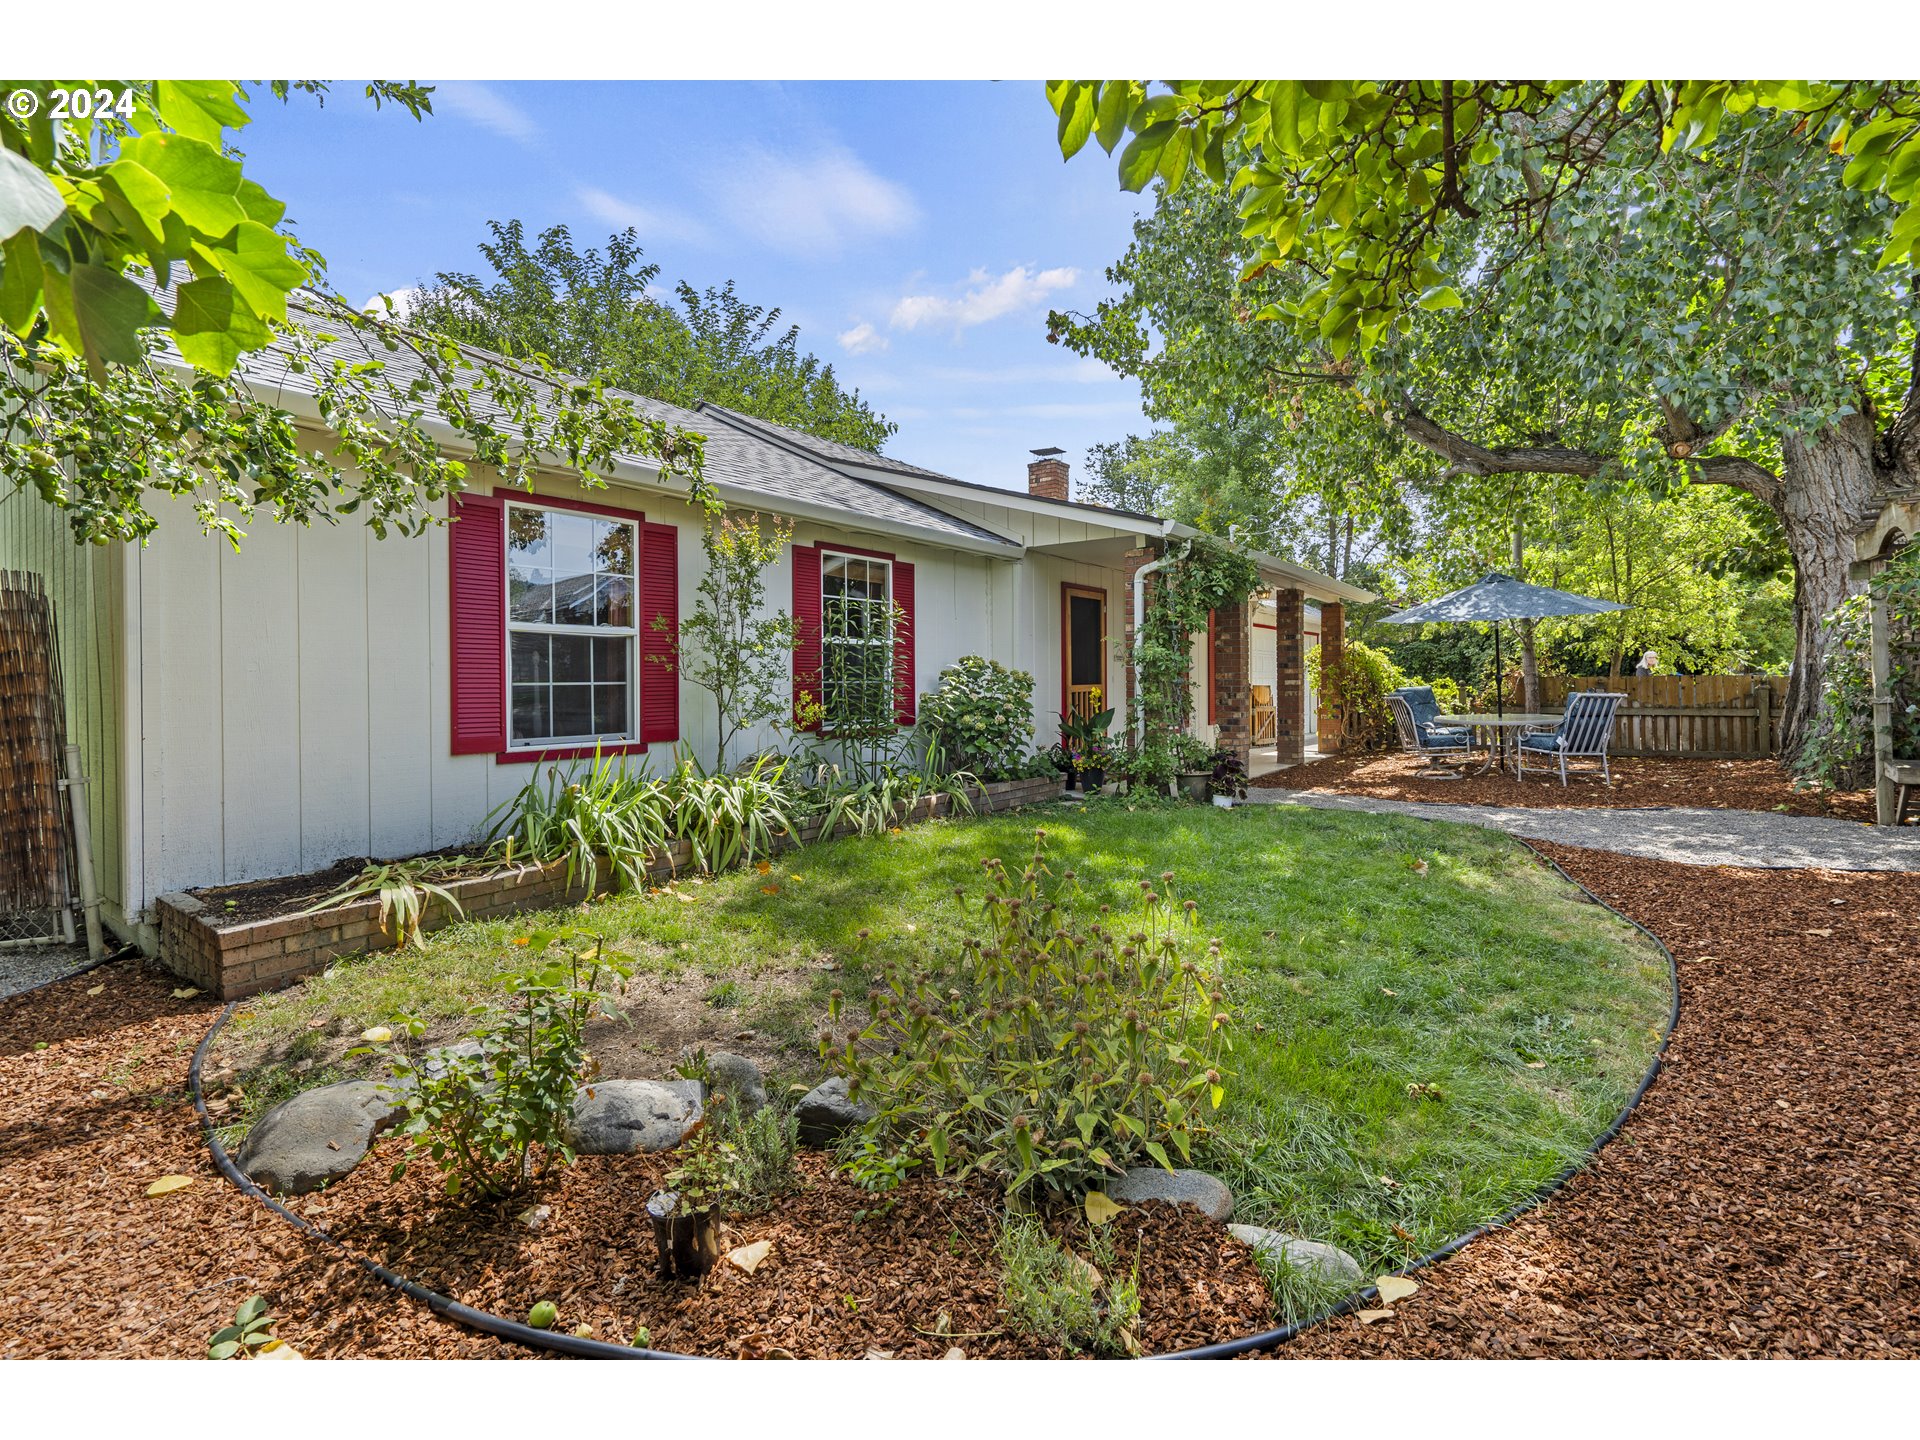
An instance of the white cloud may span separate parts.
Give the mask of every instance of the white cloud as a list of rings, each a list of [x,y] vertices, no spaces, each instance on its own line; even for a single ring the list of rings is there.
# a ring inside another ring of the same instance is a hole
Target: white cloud
[[[842,348],[855,355],[887,350],[890,346],[890,340],[876,330],[871,323],[862,320],[850,329],[839,334],[837,338]]]
[[[540,134],[539,127],[530,115],[488,85],[469,81],[442,81],[435,84],[433,96],[436,109],[445,108],[470,122],[523,145],[532,145]]]
[[[391,318],[404,320],[412,314],[422,293],[419,287],[403,287],[371,296],[360,308],[364,312],[370,312],[387,319],[389,313],[386,302],[390,300],[392,304]]]
[[[957,297],[926,294],[904,296],[895,304],[888,322],[895,329],[951,326],[956,331],[988,322],[1006,315],[1038,308],[1052,292],[1073,287],[1079,275],[1073,267],[1060,267],[1034,272],[1020,265],[996,277],[978,268],[969,275],[967,291]]]
[[[715,190],[718,203],[735,229],[772,249],[813,257],[830,257],[859,242],[906,232],[919,221],[919,210],[907,190],[873,173],[859,158],[844,148],[834,147],[809,155],[778,154],[758,149],[733,159]]]
[[[693,218],[672,210],[658,210],[635,204],[597,187],[581,186],[575,190],[575,198],[586,210],[600,220],[622,229],[630,227],[636,230],[644,240],[700,240],[706,235],[705,229]]]

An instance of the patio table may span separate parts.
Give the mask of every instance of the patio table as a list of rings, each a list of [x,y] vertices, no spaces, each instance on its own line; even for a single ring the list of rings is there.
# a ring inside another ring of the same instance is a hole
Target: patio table
[[[1473,774],[1486,774],[1498,764],[1504,769],[1507,756],[1516,746],[1518,730],[1550,729],[1558,725],[1562,718],[1561,714],[1540,712],[1482,713],[1440,714],[1433,723],[1449,726],[1461,726],[1490,735],[1487,760]],[[1510,743],[1509,735],[1516,736]]]

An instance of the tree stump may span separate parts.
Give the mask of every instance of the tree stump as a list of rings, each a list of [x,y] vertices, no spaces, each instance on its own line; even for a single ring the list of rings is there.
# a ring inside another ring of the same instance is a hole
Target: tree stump
[[[697,1280],[706,1274],[720,1258],[722,1229],[721,1214],[717,1206],[683,1210],[676,1192],[656,1191],[646,1205],[658,1253],[658,1273],[663,1280]]]

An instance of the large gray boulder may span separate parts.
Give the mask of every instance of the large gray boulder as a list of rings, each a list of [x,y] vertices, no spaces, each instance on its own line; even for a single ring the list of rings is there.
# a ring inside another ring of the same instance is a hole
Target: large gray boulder
[[[1129,1168],[1124,1174],[1106,1185],[1105,1192],[1110,1199],[1125,1204],[1136,1204],[1155,1200],[1192,1206],[1216,1221],[1227,1221],[1233,1215],[1234,1201],[1231,1191],[1222,1181],[1204,1172],[1188,1169],[1170,1171],[1154,1166]]]
[[[1252,1247],[1256,1254],[1276,1259],[1317,1281],[1340,1284],[1356,1290],[1362,1285],[1364,1278],[1360,1265],[1350,1254],[1330,1244],[1292,1236],[1266,1228],[1231,1223],[1227,1228],[1233,1236]]]
[[[699,1098],[659,1082],[644,1080],[609,1080],[582,1087],[577,1094],[569,1126],[569,1144],[580,1154],[625,1154],[668,1150],[679,1143],[703,1115]]]
[[[836,1076],[822,1082],[800,1100],[793,1113],[798,1123],[799,1143],[816,1148],[828,1148],[846,1131],[864,1124],[874,1116],[874,1108],[849,1098],[847,1080]]]
[[[726,1094],[743,1118],[751,1117],[767,1104],[768,1098],[761,1073],[757,1065],[746,1057],[728,1052],[717,1052],[708,1059],[708,1074],[714,1091]]]
[[[306,1194],[348,1174],[363,1159],[376,1135],[396,1122],[403,1110],[398,1094],[376,1082],[356,1079],[307,1090],[270,1109],[255,1122],[244,1141],[236,1163],[260,1186],[280,1195]]]

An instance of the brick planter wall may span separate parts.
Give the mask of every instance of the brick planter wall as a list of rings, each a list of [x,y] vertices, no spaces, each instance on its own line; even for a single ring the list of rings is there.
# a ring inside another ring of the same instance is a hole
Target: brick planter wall
[[[158,958],[173,972],[224,1001],[282,987],[325,968],[337,958],[393,948],[392,937],[379,926],[377,898],[315,914],[300,914],[221,925],[218,914],[193,895],[178,891],[156,898],[160,935]],[[435,931],[458,919],[484,919],[555,908],[586,898],[583,881],[568,886],[565,861],[514,865],[448,883],[446,888],[458,898],[463,913],[457,916],[442,900],[429,901],[423,918],[422,931]],[[1061,784],[1057,776],[992,783],[973,792],[976,813],[987,814],[1060,797]],[[647,865],[649,875],[663,877],[689,865],[690,851],[678,842]],[[784,838],[781,849],[796,848],[821,838],[819,820],[801,826],[797,835]],[[910,824],[948,812],[944,801],[907,818]],[[611,868],[602,864],[596,889],[603,893],[611,888]],[[843,824],[837,834],[854,833]]]

